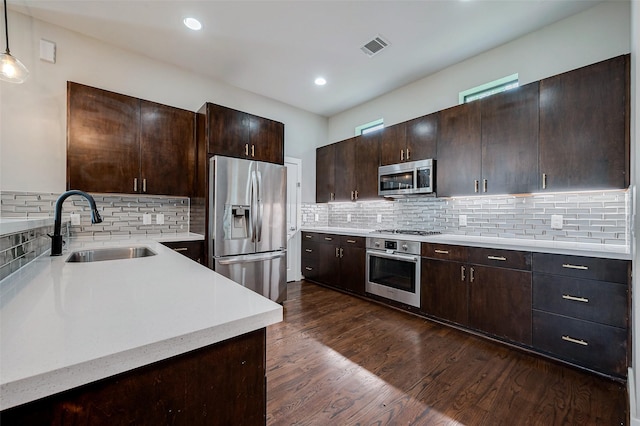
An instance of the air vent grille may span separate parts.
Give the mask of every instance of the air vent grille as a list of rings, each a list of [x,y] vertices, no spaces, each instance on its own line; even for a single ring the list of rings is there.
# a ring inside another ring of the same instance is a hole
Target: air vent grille
[[[380,35],[377,36],[360,48],[367,56],[371,57],[377,54],[385,48],[389,46],[389,42],[384,38]]]

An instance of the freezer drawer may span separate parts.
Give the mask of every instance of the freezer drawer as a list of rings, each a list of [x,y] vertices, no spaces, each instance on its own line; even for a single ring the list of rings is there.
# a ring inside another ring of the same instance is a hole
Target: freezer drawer
[[[286,299],[286,250],[282,251],[245,255],[214,258],[215,271],[228,278],[270,299],[279,303]]]

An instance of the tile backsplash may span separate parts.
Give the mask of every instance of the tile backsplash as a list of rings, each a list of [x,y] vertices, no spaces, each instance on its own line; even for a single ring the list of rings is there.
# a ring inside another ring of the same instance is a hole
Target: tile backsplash
[[[415,197],[392,201],[388,200],[318,204],[302,204],[303,227],[333,227],[375,229],[398,228],[439,231],[443,233],[478,236],[580,242],[587,243],[629,245],[631,234],[631,209],[632,203],[630,190],[594,191],[586,192],[440,198]],[[551,229],[551,215],[562,215],[562,230]],[[461,216],[466,217],[466,225],[461,224]]]
[[[52,242],[46,233],[53,233],[53,226],[45,226],[24,231],[0,236],[0,281],[30,262],[50,248]]]
[[[189,232],[190,201],[188,197],[168,197],[162,196],[107,194],[92,194],[103,220],[101,224],[92,224],[91,220],[89,204],[84,198],[77,196],[70,197],[63,203],[63,217],[69,221],[69,214],[74,213],[80,214],[80,225],[72,225],[69,232],[74,236],[117,235],[180,233]],[[19,192],[3,191],[0,197],[0,217],[25,217],[29,218],[44,217],[54,217],[55,202],[60,194]],[[149,214],[152,223],[147,225],[143,224],[143,214]],[[158,214],[164,215],[164,224],[157,224]]]

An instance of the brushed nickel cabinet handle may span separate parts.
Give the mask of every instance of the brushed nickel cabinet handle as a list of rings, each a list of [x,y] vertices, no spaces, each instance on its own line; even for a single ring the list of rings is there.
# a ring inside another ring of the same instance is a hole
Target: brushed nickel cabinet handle
[[[173,250],[177,252],[181,252],[188,251],[188,248],[184,247],[179,247],[181,248],[173,248]]]
[[[356,243],[356,240],[346,240],[347,243],[351,243],[352,244]]]
[[[331,237],[325,237],[323,238],[327,241],[331,241],[334,239]]]
[[[577,265],[567,264],[563,264],[562,267],[564,268],[571,269],[584,270],[588,270],[588,268],[587,266]]]
[[[542,189],[546,189],[547,185],[547,177],[546,173],[543,173],[542,176]]]
[[[358,198],[358,192],[359,191],[355,190],[355,200],[359,199]]]
[[[305,237],[309,239],[313,238],[313,236],[311,235],[305,235]]]
[[[434,252],[440,254],[449,254],[449,251],[447,250],[435,249]]]
[[[461,281],[465,281],[466,278],[465,273],[465,267],[463,266],[461,266]]]
[[[474,281],[474,269],[472,266],[470,269],[470,282],[473,283]]]
[[[410,159],[410,151],[408,147],[406,150],[406,158],[408,162]]]
[[[404,161],[404,150],[401,150],[401,154],[400,161]]]
[[[313,269],[312,267],[305,267],[305,270],[310,271],[314,270]]]
[[[490,255],[486,257],[490,260],[505,261],[507,260],[507,258],[500,256],[494,256]]]
[[[146,193],[147,190],[146,179],[147,178],[143,179],[143,184],[142,191]]]
[[[486,194],[487,190],[487,179],[483,179],[483,192],[485,192]]]
[[[585,303],[589,303],[589,299],[587,298],[572,296],[567,294],[563,294],[562,297],[563,299],[567,300],[580,302]]]
[[[576,339],[571,337],[567,335],[563,335],[562,338],[562,340],[573,343],[578,344],[584,346],[588,346],[588,342],[584,340],[580,339]]]
[[[343,248],[340,248],[340,253],[339,257],[342,258],[343,258]]]
[[[251,157],[255,157],[255,145],[252,145],[251,148]]]
[[[245,156],[249,156],[249,144],[245,144]]]
[[[474,192],[477,193],[479,192],[479,182],[478,180],[474,180]]]
[[[312,249],[308,249],[308,248],[304,250],[308,253],[310,253],[314,251]]]
[[[354,201],[354,191],[351,191],[351,200]]]
[[[339,256],[339,248],[336,247],[335,252],[336,250],[335,257],[338,258]]]
[[[335,199],[335,195],[332,191],[330,194],[330,201],[334,201]]]
[[[138,191],[137,187],[138,179],[136,178],[134,178],[133,189],[134,192],[137,192]]]

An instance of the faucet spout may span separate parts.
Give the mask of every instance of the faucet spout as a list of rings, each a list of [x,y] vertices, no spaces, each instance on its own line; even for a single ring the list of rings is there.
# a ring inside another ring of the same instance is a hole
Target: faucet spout
[[[91,223],[101,223],[102,219],[98,211],[95,201],[92,196],[85,192],[77,190],[69,190],[60,195],[56,202],[54,220],[54,231],[53,235],[49,235],[52,239],[51,256],[58,256],[62,254],[63,239],[61,234],[62,208],[63,202],[69,197],[73,195],[78,195],[87,199],[91,208]]]

